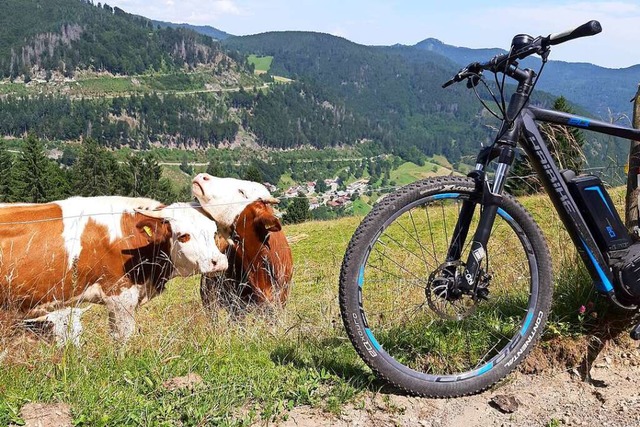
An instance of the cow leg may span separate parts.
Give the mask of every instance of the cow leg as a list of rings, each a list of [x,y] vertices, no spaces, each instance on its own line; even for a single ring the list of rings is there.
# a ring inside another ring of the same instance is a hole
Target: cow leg
[[[27,319],[23,321],[27,324],[32,324],[45,323],[51,327],[50,332],[54,337],[58,346],[63,348],[69,341],[78,348],[80,345],[80,339],[83,329],[81,321],[81,316],[89,307],[83,309],[77,308],[67,308],[51,312],[45,315],[35,319]]]
[[[110,332],[114,340],[124,343],[134,334],[136,327],[135,314],[135,310],[139,304],[140,289],[135,286],[124,290],[118,295],[105,297],[104,302],[107,308],[109,316]]]
[[[47,320],[53,324],[53,328],[52,331],[56,339],[57,345],[61,347],[70,342],[76,347],[80,347],[80,339],[83,329],[81,322],[81,316],[86,309],[70,308],[51,313],[47,315]]]

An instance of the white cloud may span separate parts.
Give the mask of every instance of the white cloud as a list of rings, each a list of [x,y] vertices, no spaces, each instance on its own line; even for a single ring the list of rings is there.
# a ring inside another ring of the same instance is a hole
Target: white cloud
[[[236,5],[234,1],[230,0],[219,0],[213,2],[212,8],[214,12],[220,14],[224,14],[241,15],[242,13],[240,8]]]

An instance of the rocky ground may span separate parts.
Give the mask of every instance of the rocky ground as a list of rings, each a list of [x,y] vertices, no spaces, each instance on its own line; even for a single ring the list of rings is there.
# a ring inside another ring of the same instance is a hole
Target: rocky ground
[[[340,416],[330,415],[312,408],[295,408],[281,425],[306,427],[323,425],[340,426],[405,426],[439,427],[530,426],[640,426],[640,352],[637,344],[629,344],[623,347],[613,346],[604,349],[594,361],[591,371],[591,381],[584,382],[577,368],[546,367],[541,373],[534,374],[521,372],[513,373],[504,381],[486,392],[474,396],[452,399],[431,399],[379,393],[368,396],[358,404],[346,408]]]

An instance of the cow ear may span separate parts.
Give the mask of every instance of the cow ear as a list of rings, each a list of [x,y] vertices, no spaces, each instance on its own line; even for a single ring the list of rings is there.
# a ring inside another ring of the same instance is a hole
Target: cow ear
[[[150,218],[146,218],[141,220],[136,224],[136,228],[141,235],[150,243],[154,244],[158,244],[165,241],[171,234],[169,222]]]
[[[257,216],[254,222],[259,228],[265,232],[276,232],[281,230],[282,228],[281,224],[279,220],[276,216],[271,213],[263,212]]]

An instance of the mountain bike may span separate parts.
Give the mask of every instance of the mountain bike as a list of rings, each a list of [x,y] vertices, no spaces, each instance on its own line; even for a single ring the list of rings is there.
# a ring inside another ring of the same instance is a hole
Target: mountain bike
[[[346,251],[340,273],[339,298],[342,318],[349,337],[361,359],[380,377],[412,394],[436,397],[452,397],[480,392],[506,376],[525,358],[542,334],[551,305],[553,285],[551,255],[538,224],[519,202],[504,190],[519,142],[543,185],[598,290],[623,310],[637,310],[640,299],[640,245],[625,227],[599,177],[559,169],[541,135],[536,121],[582,129],[639,141],[639,130],[530,105],[529,99],[553,45],[601,32],[601,25],[594,20],[571,30],[546,36],[515,35],[508,53],[498,55],[484,63],[473,62],[459,71],[443,88],[464,80],[472,88],[483,82],[498,107],[501,124],[492,144],[480,149],[474,170],[465,177],[429,178],[403,187],[378,202],[354,232]],[[535,54],[542,58],[539,72],[518,67],[518,61]],[[493,73],[501,99],[495,97],[482,72]],[[518,83],[507,105],[505,101],[506,76]],[[640,337],[640,324],[631,332],[634,339]],[[488,107],[475,91],[484,107]]]

